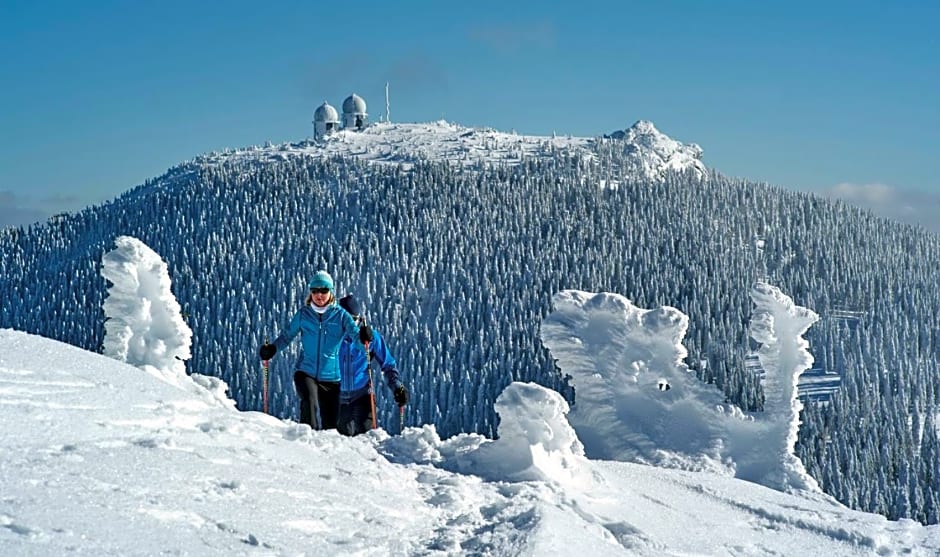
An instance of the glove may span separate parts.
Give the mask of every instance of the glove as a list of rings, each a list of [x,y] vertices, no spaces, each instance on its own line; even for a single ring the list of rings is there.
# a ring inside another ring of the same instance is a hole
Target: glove
[[[273,344],[266,343],[261,346],[259,350],[259,357],[263,360],[270,360],[275,354],[278,348]]]
[[[359,335],[360,341],[364,344],[373,342],[374,336],[371,326],[367,324],[362,324],[359,329]]]
[[[399,407],[405,406],[408,402],[409,398],[409,394],[407,390],[403,385],[399,385],[394,391],[393,395],[395,401]]]

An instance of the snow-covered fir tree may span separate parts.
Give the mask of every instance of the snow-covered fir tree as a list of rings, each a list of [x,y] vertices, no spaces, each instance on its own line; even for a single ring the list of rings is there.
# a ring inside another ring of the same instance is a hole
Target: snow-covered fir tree
[[[105,317],[105,336],[103,342],[103,354],[113,358],[167,377],[186,376],[185,363],[190,357],[192,331],[181,317],[181,307],[172,292],[167,267],[158,254],[135,238],[120,235],[115,241],[116,247],[103,256],[101,274],[109,282],[108,293],[103,306]]]

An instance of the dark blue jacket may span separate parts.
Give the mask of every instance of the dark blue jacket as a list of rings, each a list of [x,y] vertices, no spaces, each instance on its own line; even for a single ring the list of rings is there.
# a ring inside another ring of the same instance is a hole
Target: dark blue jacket
[[[295,368],[320,381],[340,382],[340,369],[337,355],[341,344],[344,340],[358,344],[358,351],[365,353],[359,339],[359,327],[350,315],[335,303],[330,305],[322,315],[306,305],[296,312],[287,328],[274,342],[278,351],[283,350],[298,334],[302,335],[302,352]]]
[[[343,340],[339,350],[339,358],[341,374],[341,403],[350,403],[369,393],[369,378],[368,361],[363,347],[358,341],[354,343],[349,340]],[[393,392],[399,386],[399,374],[396,361],[389,350],[380,333],[373,328],[373,340],[370,346],[371,359],[377,362],[385,376],[387,385]]]

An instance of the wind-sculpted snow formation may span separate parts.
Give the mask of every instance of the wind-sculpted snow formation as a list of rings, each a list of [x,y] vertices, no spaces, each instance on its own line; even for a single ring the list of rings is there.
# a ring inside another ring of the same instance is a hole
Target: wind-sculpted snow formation
[[[571,487],[591,485],[590,467],[582,445],[567,419],[569,406],[558,393],[533,383],[514,382],[505,388],[497,399],[496,408],[500,420],[498,440],[491,440],[478,434],[462,434],[445,440],[441,439],[433,425],[407,429],[400,437],[389,438],[383,445],[388,457],[402,463],[429,463],[451,471],[479,476],[494,481],[546,481]]]
[[[610,293],[595,294],[573,290],[562,291],[554,297],[554,310],[542,323],[541,336],[563,373],[571,376],[577,398],[569,418],[589,458],[642,462],[685,469],[718,471],[781,490],[818,490],[793,453],[799,409],[795,386],[798,375],[813,363],[801,336],[815,320],[815,313],[797,306],[776,288],[759,283],[751,294],[757,306],[751,331],[763,345],[760,353],[766,374],[767,395],[766,412],[747,414],[725,401],[716,387],[700,382],[683,362],[687,352],[681,343],[688,327],[688,318],[676,308],[640,309],[623,296]]]
[[[190,358],[192,331],[182,318],[180,305],[171,290],[171,282],[166,264],[159,255],[138,239],[121,235],[115,241],[116,247],[102,257],[101,275],[111,283],[103,306],[105,317],[104,355],[166,377],[185,377],[185,361]]]
[[[812,325],[818,321],[819,316],[810,309],[798,306],[779,289],[765,283],[756,283],[750,294],[755,306],[750,323],[750,336],[761,345],[757,353],[764,371],[763,384],[765,396],[763,419],[769,430],[753,442],[761,449],[757,455],[779,462],[780,467],[768,470],[771,474],[759,481],[770,486],[818,490],[818,484],[806,471],[804,465],[796,456],[794,450],[798,435],[800,410],[804,407],[797,395],[798,377],[813,365],[813,357],[808,350],[810,344],[802,337]]]

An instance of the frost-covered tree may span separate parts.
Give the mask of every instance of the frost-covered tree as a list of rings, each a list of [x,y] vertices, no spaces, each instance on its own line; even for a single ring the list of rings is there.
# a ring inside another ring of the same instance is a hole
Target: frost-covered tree
[[[102,256],[101,275],[109,282],[103,306],[105,317],[105,333],[103,341],[103,354],[149,371],[168,376],[185,376],[185,361],[190,358],[192,331],[182,318],[180,306],[171,290],[171,283],[166,265],[155,252],[134,237],[120,236],[115,240],[116,248]]]

